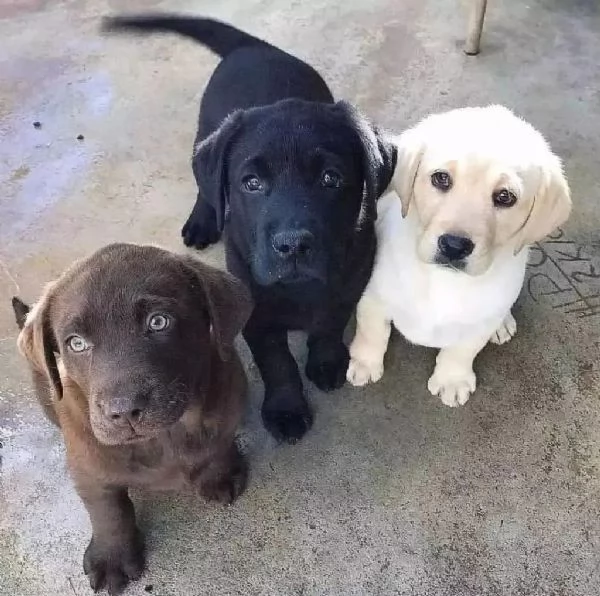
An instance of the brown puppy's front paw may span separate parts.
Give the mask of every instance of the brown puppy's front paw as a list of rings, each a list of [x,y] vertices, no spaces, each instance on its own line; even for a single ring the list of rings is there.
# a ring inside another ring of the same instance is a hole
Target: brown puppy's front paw
[[[92,538],[84,554],[83,563],[84,572],[88,577],[92,589],[95,593],[105,588],[111,596],[116,596],[122,593],[128,583],[139,579],[143,571],[145,562],[143,540],[139,532],[133,541],[129,542],[104,545]]]
[[[231,505],[245,490],[247,485],[248,469],[246,461],[236,448],[236,453],[230,471],[221,475],[205,480],[201,487],[201,491],[204,497],[210,501],[216,501],[225,505]]]

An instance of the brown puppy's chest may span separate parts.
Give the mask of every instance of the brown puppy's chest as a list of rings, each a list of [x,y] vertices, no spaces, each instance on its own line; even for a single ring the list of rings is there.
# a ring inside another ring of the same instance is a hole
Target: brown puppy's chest
[[[89,433],[71,432],[64,433],[69,465],[71,472],[75,478],[93,479],[105,484],[150,489],[154,491],[185,491],[194,489],[194,480],[210,462],[215,452],[215,446],[201,426],[190,431],[183,422],[178,422],[170,429],[155,439],[128,445],[109,446],[101,445]]]

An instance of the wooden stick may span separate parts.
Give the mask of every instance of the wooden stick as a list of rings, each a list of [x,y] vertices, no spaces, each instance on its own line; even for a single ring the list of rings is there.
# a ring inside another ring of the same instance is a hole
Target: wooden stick
[[[487,0],[471,0],[472,4],[471,13],[469,19],[467,38],[465,43],[464,50],[467,55],[475,55],[479,53],[480,49],[480,43],[487,4]]]

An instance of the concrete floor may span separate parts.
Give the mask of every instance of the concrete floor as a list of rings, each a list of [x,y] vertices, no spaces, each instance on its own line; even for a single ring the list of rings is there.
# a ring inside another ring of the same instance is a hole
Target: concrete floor
[[[256,369],[249,365],[253,396],[244,436],[252,466],[250,489],[233,508],[224,509],[188,499],[135,495],[149,547],[149,570],[127,594],[184,595],[352,595],[481,596],[485,595],[594,596],[600,592],[600,399],[599,362],[600,298],[580,299],[600,294],[600,161],[600,11],[597,0],[510,0],[490,4],[480,57],[468,58],[461,51],[465,22],[464,6],[454,0],[219,0],[128,0],[127,10],[177,9],[215,16],[239,25],[308,60],[322,72],[340,98],[352,99],[381,124],[397,132],[429,112],[468,104],[505,103],[543,130],[567,165],[576,211],[560,237],[532,253],[531,278],[515,312],[521,330],[510,345],[488,347],[476,363],[480,388],[465,408],[449,410],[427,393],[426,384],[435,353],[393,339],[384,380],[375,386],[325,395],[307,386],[317,415],[313,431],[297,446],[275,446],[260,425],[258,411],[261,388]],[[88,519],[67,478],[60,435],[44,420],[33,399],[25,366],[15,349],[16,332],[8,303],[14,292],[30,300],[71,261],[111,241],[157,242],[180,251],[179,230],[195,198],[189,161],[199,96],[216,60],[202,49],[171,36],[141,41],[98,36],[98,18],[126,4],[115,0],[0,0],[0,436],[2,440],[0,490],[0,595],[15,596],[84,595],[90,593],[80,563],[89,535]],[[222,263],[221,246],[202,253],[208,261]],[[304,343],[297,342],[298,357],[304,359]]]

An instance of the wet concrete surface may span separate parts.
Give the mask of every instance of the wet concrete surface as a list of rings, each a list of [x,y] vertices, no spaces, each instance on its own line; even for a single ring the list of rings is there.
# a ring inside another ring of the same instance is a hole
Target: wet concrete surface
[[[565,161],[575,204],[574,216],[561,232],[532,252],[530,276],[515,313],[520,328],[514,341],[504,346],[489,346],[476,362],[479,389],[465,407],[451,411],[427,393],[426,382],[436,354],[393,337],[383,381],[366,389],[345,388],[327,396],[306,385],[317,416],[313,430],[296,446],[275,446],[260,425],[258,411],[262,388],[245,346],[241,345],[251,380],[251,398],[243,438],[253,468],[249,490],[234,507],[224,509],[188,498],[135,494],[135,501],[149,549],[148,572],[127,594],[186,595],[279,595],[592,596],[600,592],[600,390],[599,377],[600,231],[598,156],[600,149],[600,7],[594,0],[539,0],[490,3],[480,57],[470,58],[461,53],[467,3],[453,0],[317,0],[303,3],[275,0],[171,1],[131,0],[126,10],[176,9],[214,16],[235,23],[307,60],[321,71],[338,96],[355,102],[378,123],[397,132],[432,111],[495,102],[507,104],[542,130]],[[189,162],[200,93],[217,60],[206,51],[174,36],[148,39],[104,38],[96,33],[99,17],[122,9],[122,2],[96,0],[62,1],[0,1],[0,321],[0,594],[17,596],[82,595],[90,593],[80,562],[89,534],[88,519],[69,482],[59,433],[45,421],[33,398],[25,365],[15,349],[16,332],[8,300],[16,291],[31,301],[67,264],[111,241],[152,242],[183,251],[178,232],[192,205],[195,193]],[[201,253],[209,263],[223,264],[220,245]],[[306,357],[301,336],[292,339],[300,361]]]

